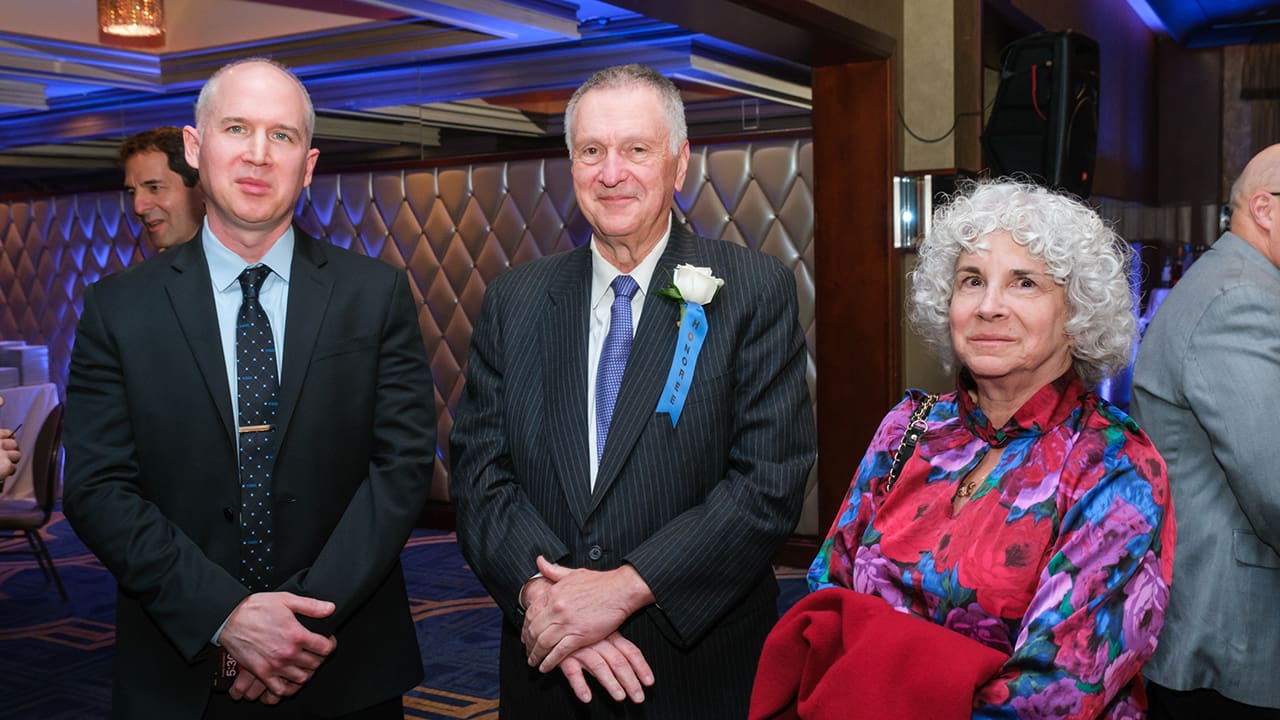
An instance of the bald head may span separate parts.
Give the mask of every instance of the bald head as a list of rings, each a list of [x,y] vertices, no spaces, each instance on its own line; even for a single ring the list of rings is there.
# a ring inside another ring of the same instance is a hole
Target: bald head
[[[1231,196],[1231,230],[1270,259],[1273,264],[1280,268],[1280,194],[1280,160],[1280,143],[1265,149],[1253,157],[1232,187]]]
[[[1231,200],[1233,209],[1244,206],[1250,196],[1259,190],[1264,190],[1280,192],[1280,143],[1264,149],[1251,159],[1233,186]]]
[[[195,115],[197,127],[203,125],[208,121],[208,114],[221,83],[225,76],[255,66],[262,66],[273,68],[290,81],[300,94],[305,109],[303,130],[305,143],[309,144],[314,134],[315,113],[311,98],[305,87],[293,72],[283,65],[271,59],[263,57],[249,57],[232,62],[222,67],[213,74],[201,89],[195,105]]]

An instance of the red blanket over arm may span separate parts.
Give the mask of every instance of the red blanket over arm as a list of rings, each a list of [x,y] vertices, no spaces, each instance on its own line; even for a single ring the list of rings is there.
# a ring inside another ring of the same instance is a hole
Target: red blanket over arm
[[[753,688],[750,720],[881,718],[934,720],[971,719],[973,693],[998,672],[1008,656],[961,634],[891,608],[882,599],[842,588],[826,588],[803,598],[780,620],[766,640]]]

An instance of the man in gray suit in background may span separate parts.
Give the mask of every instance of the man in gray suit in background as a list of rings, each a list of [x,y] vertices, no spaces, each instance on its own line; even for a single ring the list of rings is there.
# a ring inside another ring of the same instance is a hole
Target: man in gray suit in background
[[[1280,478],[1275,459],[1276,417],[1280,410],[1280,145],[1273,145],[1252,158],[1231,190],[1231,231],[1224,234],[1168,294],[1142,341],[1134,373],[1133,413],[1167,462],[1178,533],[1171,597],[1157,651],[1145,670],[1152,718],[1280,718],[1280,690],[1275,662],[1280,658]]]
[[[725,241],[696,237],[671,212],[674,190],[683,184],[690,153],[680,92],[670,81],[646,66],[628,65],[601,70],[571,98],[565,120],[576,200],[593,231],[589,244],[511,270],[489,286],[472,339],[465,386],[452,432],[453,486],[459,541],[469,563],[504,612],[500,659],[501,718],[745,718],[758,655],[777,614],[771,559],[795,525],[816,445],[805,376],[806,357],[792,272],[776,259]],[[670,282],[680,289],[681,303],[659,292]]]

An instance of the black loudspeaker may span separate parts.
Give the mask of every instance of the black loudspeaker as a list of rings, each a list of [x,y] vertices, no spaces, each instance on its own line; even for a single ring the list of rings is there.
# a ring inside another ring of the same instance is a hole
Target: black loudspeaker
[[[1078,33],[1068,31],[1036,34],[1011,43],[1005,51],[996,98],[982,140],[994,175],[1025,173],[1041,184],[1065,190],[1084,198],[1091,193],[1096,151],[1098,122],[1098,45],[1096,41]]]

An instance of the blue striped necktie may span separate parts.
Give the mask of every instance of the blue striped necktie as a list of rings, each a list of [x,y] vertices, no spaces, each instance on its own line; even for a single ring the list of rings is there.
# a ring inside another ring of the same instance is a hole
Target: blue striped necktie
[[[637,282],[628,275],[618,275],[611,283],[614,295],[611,311],[609,331],[605,339],[598,365],[595,392],[595,410],[597,463],[602,457],[618,393],[622,380],[632,342],[632,298],[639,289]]]

